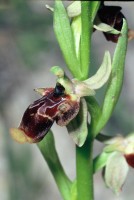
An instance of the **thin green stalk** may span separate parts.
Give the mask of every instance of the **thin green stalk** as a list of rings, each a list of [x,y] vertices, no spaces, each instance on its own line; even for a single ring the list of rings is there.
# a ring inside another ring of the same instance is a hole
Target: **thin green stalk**
[[[85,143],[81,148],[77,147],[76,150],[77,158],[76,156],[77,176],[77,200],[92,200],[94,199],[93,190],[93,160],[92,156],[93,140],[90,136],[86,141]]]
[[[51,171],[61,194],[64,200],[70,200],[71,198],[71,189],[72,183],[69,179],[65,173],[63,168],[61,164],[58,156],[56,150],[55,146],[54,139],[53,135],[51,131],[49,131],[49,132],[45,138],[45,139],[38,143],[38,146],[49,167],[49,168]]]
[[[92,27],[91,16],[91,2],[87,1],[82,1],[81,4],[81,18],[82,26],[81,41],[80,52],[81,64],[81,68],[82,74],[84,79],[88,78],[90,63],[90,56],[91,42],[91,38],[92,30],[91,32]]]

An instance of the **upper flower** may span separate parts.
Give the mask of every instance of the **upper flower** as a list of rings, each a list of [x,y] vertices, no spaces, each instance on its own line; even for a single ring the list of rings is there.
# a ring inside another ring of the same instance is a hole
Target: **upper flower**
[[[124,18],[126,17],[122,14],[121,9],[123,9],[119,6],[107,6],[103,4],[105,3],[101,2],[101,5],[99,10],[98,11],[98,15],[101,21],[101,22],[105,23],[109,25],[115,29],[119,31],[121,31],[123,24],[123,18]],[[121,34],[113,34],[105,32],[103,32],[107,40],[110,41],[117,43],[118,39],[120,35]]]

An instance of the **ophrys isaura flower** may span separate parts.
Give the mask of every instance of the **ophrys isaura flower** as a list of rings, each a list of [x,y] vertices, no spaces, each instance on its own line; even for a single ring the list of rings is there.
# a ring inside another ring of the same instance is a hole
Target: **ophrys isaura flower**
[[[121,31],[123,24],[123,18],[125,18],[125,17],[121,11],[123,9],[119,6],[110,6],[104,5],[104,2],[101,2],[101,5],[98,11],[98,15],[102,23],[105,23],[110,26],[117,30],[117,31]],[[103,32],[104,35],[108,41],[111,41],[117,43],[118,39],[120,35],[120,33],[118,34],[113,34],[109,32]]]
[[[55,121],[58,125],[63,126],[67,125],[77,114],[79,110],[79,102],[76,100],[71,99],[71,95],[67,95],[64,93],[65,89],[64,88],[61,84],[57,83],[55,88],[43,88],[37,91],[41,93],[43,96],[39,99],[35,101],[31,104],[29,106],[25,111],[18,129],[12,128],[11,131],[13,138],[22,143],[27,141],[28,142],[32,143],[41,141],[47,133]]]
[[[92,77],[84,81],[80,81],[76,79],[71,80],[66,76],[61,68],[56,66],[51,68],[51,70],[57,77],[57,82],[55,88],[41,88],[34,90],[43,96],[31,104],[30,104],[24,113],[20,124],[18,128],[11,128],[10,131],[13,138],[17,141],[21,143],[27,142],[31,143],[35,143],[41,141],[47,133],[55,121],[59,126],[64,126],[68,125],[71,120],[75,118],[79,111],[81,97],[95,95],[95,89],[102,87],[106,83],[109,78],[111,71],[111,61],[109,52],[106,52],[103,60],[102,64],[96,74]]]

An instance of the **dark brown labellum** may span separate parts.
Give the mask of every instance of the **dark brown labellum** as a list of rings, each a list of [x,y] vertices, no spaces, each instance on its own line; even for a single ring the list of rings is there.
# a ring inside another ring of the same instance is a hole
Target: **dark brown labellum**
[[[18,129],[24,132],[24,133],[27,137],[32,139],[31,143],[32,142],[38,142],[42,140],[49,130],[55,121],[56,121],[58,125],[63,126],[67,125],[78,113],[79,109],[79,102],[73,101],[71,99],[70,95],[66,95],[64,87],[58,83],[55,88],[50,88],[44,89],[44,93],[43,91],[44,96],[41,98],[33,102],[26,110],[22,118],[22,120]]]
[[[123,155],[125,156],[127,162],[130,166],[134,168],[134,154],[127,154]]]

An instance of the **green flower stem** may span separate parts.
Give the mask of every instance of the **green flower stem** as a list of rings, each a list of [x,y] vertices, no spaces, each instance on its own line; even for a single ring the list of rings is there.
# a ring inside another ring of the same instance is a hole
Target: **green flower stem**
[[[71,191],[72,183],[69,179],[65,173],[63,168],[58,157],[55,147],[54,139],[53,135],[51,131],[50,130],[48,134],[47,132],[47,136],[39,143],[38,142],[38,146],[49,167],[49,168],[51,171],[58,187],[61,194],[64,200],[70,200],[71,198]]]
[[[76,168],[77,188],[77,200],[93,200],[94,198],[93,185],[93,160],[92,156],[93,152],[93,135],[91,131],[91,126],[88,130],[88,137],[85,143],[82,147],[76,147]],[[80,53],[82,76],[84,80],[88,78],[89,71],[90,67],[90,62],[91,44],[91,40],[93,20],[94,20],[97,10],[99,7],[99,3],[95,5],[91,2],[87,1],[81,1],[81,10],[82,30],[81,38]],[[93,100],[91,104],[96,105],[98,109],[99,108],[98,103]],[[76,78],[80,79],[80,78],[77,74]],[[93,8],[93,13],[92,11]]]
[[[82,148],[76,147],[76,155],[77,179],[77,200],[92,200],[94,199],[93,194],[93,162],[92,153],[93,143],[93,139],[94,138],[90,137],[86,140],[85,144],[81,147]],[[89,134],[90,136],[90,133]]]
[[[90,63],[90,57],[91,41],[92,28],[91,15],[91,2],[89,1],[81,1],[81,20],[82,26],[81,39],[80,52],[81,64],[81,68],[82,74],[84,79],[88,78]]]

